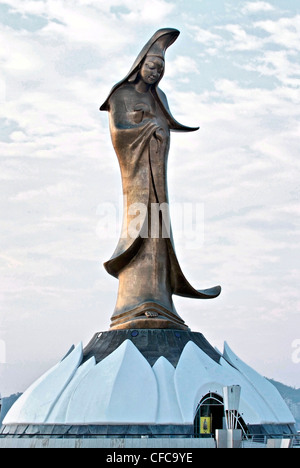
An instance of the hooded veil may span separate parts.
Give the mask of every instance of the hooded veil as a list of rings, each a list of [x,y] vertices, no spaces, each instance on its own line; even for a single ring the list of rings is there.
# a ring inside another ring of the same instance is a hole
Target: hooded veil
[[[101,111],[109,111],[109,99],[116,90],[126,82],[132,82],[136,76],[140,68],[143,61],[147,55],[155,55],[164,59],[166,49],[176,40],[180,33],[178,30],[171,28],[165,28],[157,31],[150,39],[142,49],[133,64],[127,75],[120,81],[114,85],[105,101],[100,108]],[[169,126],[172,131],[183,131],[185,132],[198,130],[200,127],[189,127],[182,125],[174,119],[171,113],[164,93],[158,87],[158,82],[152,87],[151,91],[163,110],[168,120]],[[159,81],[162,79],[163,75],[162,73]]]
[[[165,94],[159,89],[158,84],[162,77],[163,72],[156,83],[149,86],[147,93],[142,94],[136,91],[135,85],[140,78],[139,72],[145,58],[151,56],[158,57],[164,61],[165,50],[178,38],[179,30],[167,28],[156,32],[143,48],[125,78],[114,86],[100,109],[109,112],[111,138],[120,166],[124,199],[124,213],[122,230],[118,244],[112,257],[104,265],[108,272],[119,279],[119,288],[117,304],[113,315],[111,328],[149,327],[154,328],[187,328],[183,321],[176,312],[172,299],[173,294],[194,298],[208,299],[220,295],[220,286],[204,290],[196,290],[188,282],[182,272],[176,254],[170,226],[168,235],[162,235],[163,226],[160,220],[159,235],[153,238],[150,228],[153,222],[151,209],[153,205],[168,207],[167,174],[167,163],[170,141],[170,131],[181,131],[186,132],[195,131],[199,127],[188,127],[177,122],[171,114]],[[134,236],[130,230],[134,208],[139,214],[138,218],[139,224],[135,225]]]

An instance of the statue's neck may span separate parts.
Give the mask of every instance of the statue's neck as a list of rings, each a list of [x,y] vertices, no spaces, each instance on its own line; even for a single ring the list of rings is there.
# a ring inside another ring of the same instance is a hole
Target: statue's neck
[[[150,85],[146,83],[142,80],[139,80],[135,85],[135,87],[136,91],[140,93],[144,93],[148,92],[151,85]]]

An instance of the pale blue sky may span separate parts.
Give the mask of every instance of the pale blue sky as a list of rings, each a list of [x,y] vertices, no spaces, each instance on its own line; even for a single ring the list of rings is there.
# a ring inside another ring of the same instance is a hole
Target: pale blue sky
[[[222,284],[222,295],[214,301],[197,301],[174,297],[178,312],[193,330],[202,332],[211,343],[221,349],[225,340],[242,359],[266,376],[299,387],[299,365],[292,361],[293,341],[300,338],[299,247],[299,217],[300,213],[299,164],[300,5],[298,0],[262,1],[191,0],[138,2],[134,0],[34,0],[9,0],[0,4],[0,123],[1,230],[0,235],[0,339],[6,342],[6,364],[0,364],[0,393],[23,391],[29,383],[61,358],[72,344],[87,343],[94,333],[108,328],[117,293],[117,281],[106,273],[102,265],[112,254],[119,235],[102,236],[103,202],[112,204],[118,213],[121,194],[121,182],[116,158],[110,141],[107,114],[97,111],[111,87],[126,74],[140,49],[156,30],[162,27],[177,27],[182,33],[166,54],[166,73],[160,85],[168,97],[175,118],[186,125],[200,125],[200,131],[192,134],[173,134],[169,159],[169,189],[171,202],[200,204],[204,210],[204,240],[188,239],[174,231],[177,253],[184,272],[193,285],[200,288]]]

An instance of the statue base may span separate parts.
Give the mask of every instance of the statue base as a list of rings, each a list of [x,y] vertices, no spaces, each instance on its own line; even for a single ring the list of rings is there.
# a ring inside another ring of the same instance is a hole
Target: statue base
[[[127,340],[130,340],[150,365],[152,367],[159,358],[163,356],[166,360],[167,359],[175,368],[187,343],[192,342],[206,354],[210,358],[218,364],[221,356],[215,349],[206,339],[202,333],[187,330],[173,329],[143,329],[131,328],[124,330],[113,330],[96,333],[91,340],[83,350],[83,363],[93,357],[95,358],[97,364],[110,355]]]
[[[145,302],[132,309],[119,314],[114,314],[111,319],[111,323],[110,330],[117,330],[138,328],[139,329],[172,329],[189,330],[189,328],[176,312],[174,308],[172,312],[162,305],[155,302]]]
[[[241,397],[237,422],[243,430],[252,433],[262,433],[276,434],[283,431],[287,434],[293,434],[295,421],[286,404],[273,385],[237,357],[225,342],[223,354],[216,350],[201,333],[176,329],[136,329],[114,330],[96,333],[84,349],[81,343],[71,349],[65,357],[30,386],[14,404],[4,418],[0,434],[0,439],[12,437],[21,438],[57,437],[60,432],[64,438],[78,436],[104,438],[125,438],[131,435],[141,438],[167,435],[171,438],[178,437],[195,440],[201,436],[201,418],[212,414],[211,436],[216,429],[223,429],[224,414],[226,409],[223,402],[224,387],[235,385],[241,386]]]

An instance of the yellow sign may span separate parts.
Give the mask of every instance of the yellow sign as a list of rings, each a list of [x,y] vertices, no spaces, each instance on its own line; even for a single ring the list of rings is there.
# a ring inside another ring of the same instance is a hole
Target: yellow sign
[[[201,417],[200,420],[200,433],[203,434],[207,434],[211,433],[211,417]]]

